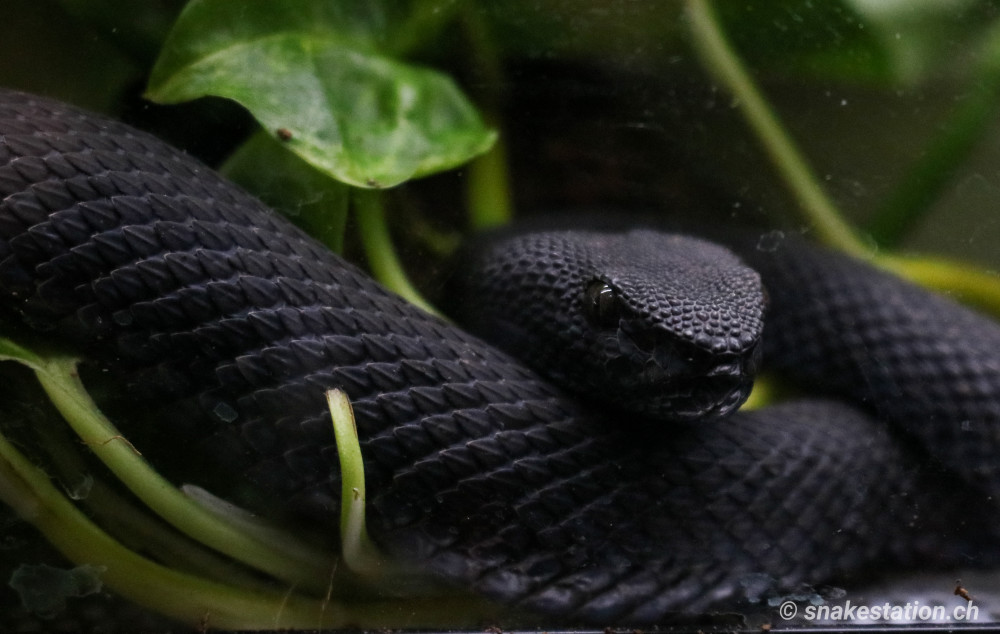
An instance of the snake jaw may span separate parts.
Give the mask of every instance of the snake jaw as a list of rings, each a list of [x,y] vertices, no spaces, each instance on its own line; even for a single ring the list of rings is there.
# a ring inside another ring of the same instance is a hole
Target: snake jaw
[[[635,326],[623,321],[614,338],[614,360],[608,363],[608,369],[621,387],[616,399],[618,405],[643,416],[666,421],[684,421],[724,417],[739,408],[749,395],[759,365],[760,347],[756,341],[746,349],[721,355],[679,339],[669,330],[644,328],[635,335],[631,331]]]

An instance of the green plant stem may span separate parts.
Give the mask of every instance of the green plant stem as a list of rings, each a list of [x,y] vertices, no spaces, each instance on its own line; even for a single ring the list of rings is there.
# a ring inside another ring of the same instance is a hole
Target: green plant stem
[[[820,241],[829,246],[859,257],[870,257],[871,249],[861,240],[823,190],[805,159],[778,120],[772,109],[727,41],[708,0],[687,0],[687,13],[695,46],[707,68],[729,91],[737,100],[741,111],[774,165],[797,200],[801,212],[813,228]]]
[[[924,287],[937,291],[967,305],[974,307],[1000,320],[1000,274],[982,270],[968,264],[936,257],[897,255],[880,255],[874,263],[885,269]]]
[[[786,183],[794,193],[807,220],[811,222],[819,239],[827,245],[855,256],[871,260],[874,264],[928,288],[950,295],[959,300],[1000,318],[1000,278],[967,265],[944,259],[878,254],[864,243],[825,194],[801,153],[796,148],[725,38],[708,0],[687,0],[687,11],[695,44],[707,68],[718,77],[738,100],[744,115]],[[987,83],[972,101],[957,111],[952,122],[953,130],[937,141],[912,177],[919,180],[921,172],[930,179],[924,184],[904,184],[899,195],[886,204],[894,210],[875,222],[885,224],[881,238],[891,242],[903,228],[913,220],[912,212],[947,180],[948,174],[929,174],[938,168],[947,171],[945,159],[955,160],[956,155],[969,150],[976,134],[995,112],[1000,94],[1000,68],[990,69]],[[992,37],[986,63],[993,64],[1000,58],[1000,33]]]
[[[192,628],[249,629],[381,628],[453,626],[456,622],[470,625],[495,613],[495,608],[486,602],[467,599],[429,599],[363,602],[347,605],[338,602],[303,599],[289,593],[257,592],[234,588],[170,569],[150,561],[125,548],[89,520],[56,489],[42,470],[33,465],[0,434],[0,499],[23,518],[37,527],[51,544],[75,564],[90,564],[103,569],[101,580],[124,598],[182,621]]]
[[[258,575],[251,575],[249,570],[217,552],[212,551],[178,533],[140,509],[133,501],[126,499],[99,477],[95,477],[89,489],[79,503],[85,505],[94,520],[127,547],[142,550],[160,561],[170,561],[173,568],[194,573],[245,588],[261,587],[262,581]],[[86,477],[88,471],[78,450],[81,444],[69,440],[64,421],[55,416],[32,422],[42,448],[49,454],[51,467],[59,471],[59,480],[74,482]]]
[[[466,185],[466,198],[471,228],[481,230],[509,223],[513,215],[513,200],[506,144],[502,130],[492,148],[468,164],[468,181]],[[487,123],[495,129],[500,129],[500,116],[502,97],[501,88],[504,84],[504,73],[500,55],[489,27],[481,11],[470,4],[462,14],[462,21],[470,47],[473,66],[479,77],[478,101],[482,102],[486,113]]]
[[[104,568],[102,581],[115,588],[122,596],[151,608],[149,599],[154,596],[162,603],[157,609],[189,623],[196,623],[205,612],[211,612],[225,624],[228,619],[214,603],[221,598],[214,584],[206,583],[195,577],[171,571],[142,558],[120,545],[88,520],[53,487],[44,472],[32,465],[10,445],[5,438],[0,437],[0,498],[23,518],[36,526],[57,549],[75,563],[87,563]],[[250,625],[247,621],[240,621],[237,627]]]
[[[489,151],[473,160],[468,166],[468,182],[466,187],[467,201],[471,227],[481,230],[503,225],[509,223],[513,214],[506,148],[501,135]]]
[[[890,196],[877,208],[866,228],[877,244],[884,247],[897,246],[909,230],[930,210],[933,203],[952,179],[963,162],[980,143],[989,127],[995,124],[1000,106],[1000,31],[996,27],[989,32],[987,50],[984,54],[984,61],[969,92],[944,123],[916,163],[909,168]]]
[[[237,530],[196,504],[156,473],[107,419],[102,416],[82,385],[76,372],[76,360],[66,357],[51,357],[35,362],[36,375],[52,402],[74,429],[81,439],[123,483],[156,513],[187,535],[235,559],[290,583],[318,590],[326,587],[333,561],[331,557],[290,540],[263,540],[245,531]]]
[[[379,282],[406,300],[434,316],[439,314],[417,291],[407,277],[396,255],[386,220],[382,193],[377,190],[355,188],[352,193],[360,235],[369,265],[374,276]]]
[[[366,527],[366,489],[363,459],[353,411],[347,395],[341,389],[327,391],[326,396],[336,442],[340,469],[341,489],[340,538],[343,565],[363,583],[379,594],[386,593],[392,596],[424,596],[455,595],[456,591],[441,586],[422,570],[385,557],[369,536]]]
[[[353,412],[346,394],[341,390],[330,390],[326,395],[333,425],[339,459],[341,479],[341,541],[343,560],[351,571],[367,576],[378,576],[386,562],[368,536],[365,521],[365,506],[366,492],[363,461]]]

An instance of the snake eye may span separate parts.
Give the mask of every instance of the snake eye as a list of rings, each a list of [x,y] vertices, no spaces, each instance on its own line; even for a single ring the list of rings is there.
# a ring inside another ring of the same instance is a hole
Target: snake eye
[[[587,286],[584,296],[584,305],[587,318],[595,326],[601,328],[610,328],[617,327],[621,316],[619,303],[617,294],[611,286],[600,280],[594,280]]]

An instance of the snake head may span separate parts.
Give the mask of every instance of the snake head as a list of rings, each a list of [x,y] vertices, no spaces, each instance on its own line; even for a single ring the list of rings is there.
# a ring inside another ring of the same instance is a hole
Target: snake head
[[[477,333],[521,359],[559,385],[585,398],[646,419],[688,420],[725,415],[739,407],[749,394],[758,365],[765,299],[760,277],[724,248],[692,237],[646,230],[622,232],[563,231],[516,234],[477,247],[473,256],[463,263],[463,295],[459,317]]]
[[[731,262],[735,258],[714,245],[672,236],[655,237],[660,249],[667,244],[671,252],[659,251],[659,258],[673,259],[680,256],[683,262],[673,268],[685,276],[683,285],[662,281],[659,266],[647,267],[641,258],[626,265],[602,263],[601,271],[614,270],[616,276],[600,275],[585,283],[580,307],[589,327],[581,332],[591,351],[581,362],[601,378],[586,385],[586,390],[600,390],[603,399],[627,411],[654,419],[689,420],[725,416],[739,407],[748,398],[760,361],[764,293],[757,274]]]

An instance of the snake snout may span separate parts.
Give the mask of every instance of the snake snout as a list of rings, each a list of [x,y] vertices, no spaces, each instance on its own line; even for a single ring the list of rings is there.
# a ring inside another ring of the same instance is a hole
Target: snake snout
[[[677,337],[676,333],[664,329],[646,328],[630,330],[627,324],[617,334],[617,361],[608,366],[621,388],[619,395],[628,397],[627,407],[652,418],[663,420],[692,420],[722,417],[736,410],[748,397],[759,365],[759,345],[724,354],[703,348]]]

